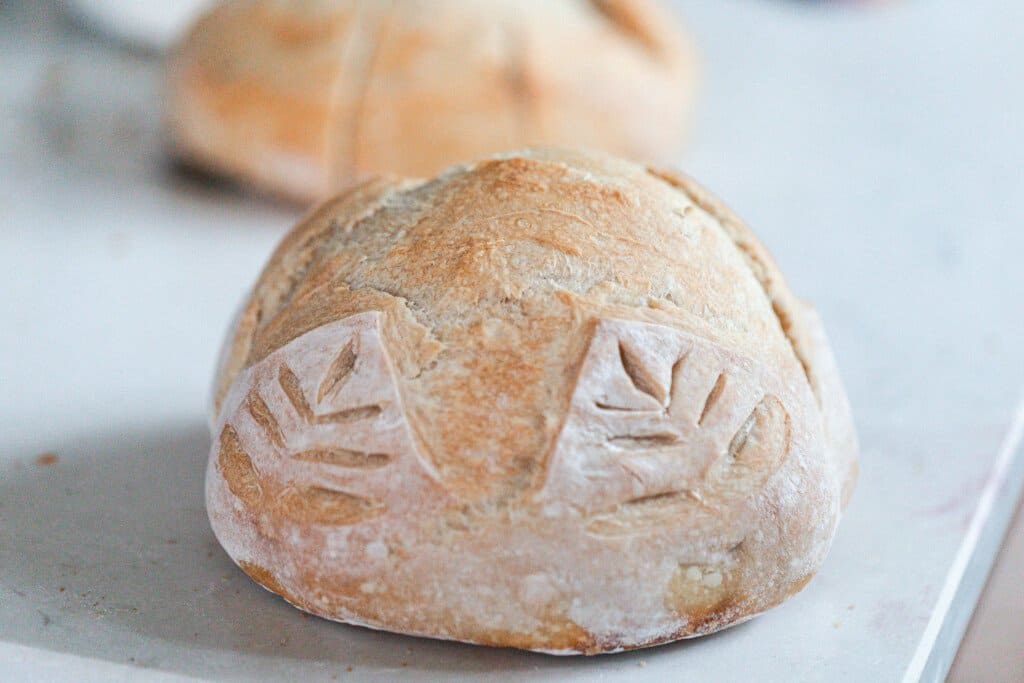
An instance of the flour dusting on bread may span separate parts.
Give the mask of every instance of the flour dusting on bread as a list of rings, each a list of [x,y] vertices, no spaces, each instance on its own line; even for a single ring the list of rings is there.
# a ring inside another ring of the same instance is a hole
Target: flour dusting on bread
[[[817,316],[795,299],[751,233],[696,194],[630,163],[590,153],[530,149],[454,168],[429,182],[380,181],[349,192],[312,213],[276,251],[236,324],[221,365],[206,493],[210,518],[220,543],[253,579],[302,609],[331,619],[409,634],[558,653],[615,652],[714,632],[759,614],[799,591],[824,562],[855,472],[856,438],[842,386]]]

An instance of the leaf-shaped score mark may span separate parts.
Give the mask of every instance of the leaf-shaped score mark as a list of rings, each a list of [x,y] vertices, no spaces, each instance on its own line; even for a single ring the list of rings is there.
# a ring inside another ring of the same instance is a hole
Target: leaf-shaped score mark
[[[632,498],[621,503],[612,511],[591,516],[587,526],[588,533],[604,537],[624,536],[662,528],[678,519],[706,517],[728,509],[762,487],[781,464],[788,450],[790,437],[789,417],[779,400],[773,396],[766,396],[755,408],[731,441],[728,450],[713,462],[704,480],[688,488]]]
[[[626,345],[621,342],[618,345],[620,361],[624,370],[637,390],[653,398],[659,405],[663,405],[666,399],[666,389],[653,371],[644,364],[641,358]]]
[[[319,486],[288,486],[272,497],[265,497],[265,492],[272,493],[275,488],[274,482],[263,482],[250,457],[243,447],[237,431],[228,424],[222,431],[219,444],[218,461],[222,475],[231,493],[250,509],[259,509],[266,506],[266,500],[270,499],[270,507],[277,515],[295,522],[325,525],[348,525],[375,516],[383,511],[383,506],[360,496]],[[378,467],[387,463],[387,457],[379,454],[365,454],[355,467]],[[335,459],[339,457],[337,451],[316,450],[300,453],[298,457]],[[357,458],[355,452],[348,451],[349,456],[341,456],[342,461],[348,462],[350,458]]]
[[[781,403],[775,396],[766,396],[756,407],[732,440],[724,456],[718,459],[709,470],[706,480],[708,498],[716,505],[725,506],[763,487],[769,478],[781,465],[789,449],[791,438],[791,418]]]
[[[383,512],[383,506],[366,498],[352,494],[316,486],[297,486],[287,488],[276,499],[273,508],[277,514],[294,522],[324,525],[348,525],[366,520]]]
[[[721,397],[725,389],[727,377],[723,371],[718,377],[711,391],[705,400],[700,416],[697,421],[698,426],[702,426],[715,405]]]
[[[228,493],[256,513],[257,524],[270,524],[269,533],[279,533],[278,522],[338,527],[371,521],[385,514],[424,505],[419,501],[444,499],[433,470],[419,458],[398,394],[394,372],[380,336],[380,313],[360,314],[319,327],[296,338],[243,372],[225,401],[225,420],[217,462]]]
[[[596,535],[629,535],[681,524],[687,516],[713,521],[716,515],[758,492],[783,462],[790,449],[790,416],[776,392],[787,390],[769,371],[706,339],[665,326],[630,321],[602,320],[598,324],[579,373],[569,412],[550,459],[540,499],[570,504],[588,517],[588,530]]]
[[[257,505],[262,497],[263,493],[257,472],[248,453],[243,449],[237,431],[229,425],[223,429],[219,441],[218,462],[223,477],[230,491],[245,504],[251,507]]]
[[[282,364],[279,369],[279,380],[281,387],[295,410],[308,424],[319,424],[348,422],[377,417],[382,411],[381,405],[369,405],[336,411],[324,414],[315,414],[308,402],[301,387],[301,382],[288,365]]]
[[[680,436],[672,432],[656,432],[658,433],[617,435],[609,438],[611,443],[625,447],[648,448],[671,446],[680,443]]]
[[[253,389],[249,394],[246,403],[246,408],[254,420],[262,429],[270,442],[280,449],[285,448],[285,440],[278,422],[257,390]]]
[[[352,375],[358,356],[356,346],[358,336],[347,343],[332,363],[320,384],[317,394],[317,402],[321,402],[330,395],[335,395],[344,385]]]
[[[331,465],[348,468],[378,468],[388,465],[391,461],[391,457],[383,453],[370,453],[336,447],[321,447],[300,452],[293,455],[296,460]]]

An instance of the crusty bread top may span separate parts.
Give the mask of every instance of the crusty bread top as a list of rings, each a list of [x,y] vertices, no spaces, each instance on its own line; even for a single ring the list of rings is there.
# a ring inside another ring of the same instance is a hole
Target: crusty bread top
[[[595,320],[618,319],[661,324],[690,333],[771,369],[793,396],[804,396],[827,430],[829,454],[843,471],[852,472],[856,446],[846,400],[814,314],[794,297],[760,243],[738,219],[690,179],[591,153],[538,149],[455,167],[431,181],[374,180],[320,206],[280,244],[241,313],[216,381],[214,413],[237,374],[308,331],[353,314],[380,310],[385,343],[397,368],[399,390],[421,449],[448,488],[467,500],[503,498],[535,489],[566,413]]]
[[[653,0],[398,0],[307,0],[302,2],[238,0],[221,3],[200,20],[169,60],[171,133],[178,151],[185,156],[297,197],[323,197],[331,190],[380,172],[427,177],[448,164],[523,145],[564,144],[592,147],[635,158],[665,160],[678,152],[693,97],[695,62],[688,38]]]

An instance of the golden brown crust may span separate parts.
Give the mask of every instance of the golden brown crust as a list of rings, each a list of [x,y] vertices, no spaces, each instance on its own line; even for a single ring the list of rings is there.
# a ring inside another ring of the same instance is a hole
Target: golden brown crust
[[[763,244],[736,214],[714,195],[684,174],[668,170],[648,169],[652,174],[664,180],[684,193],[700,208],[714,217],[734,242],[762,287],[782,330],[803,370],[824,416],[826,433],[831,450],[847,465],[842,503],[845,508],[856,480],[858,444],[850,406],[821,322],[813,308],[799,301],[782,280],[779,269]]]
[[[327,194],[331,161],[326,150],[328,130],[335,118],[335,102],[330,96],[343,63],[338,46],[351,31],[356,20],[350,3],[305,3],[306,13],[292,12],[285,3],[236,1],[222,3],[198,21],[186,41],[175,49],[168,62],[168,117],[172,143],[178,156],[286,196],[303,199]]]
[[[286,196],[309,200],[376,174],[429,175],[452,163],[526,145],[561,144],[591,147],[645,160],[668,160],[678,151],[693,97],[695,70],[691,46],[670,16],[648,0],[575,0],[560,2],[437,0],[411,2],[334,0],[287,4],[268,0],[225,1],[200,20],[169,61],[169,122],[173,148],[184,158]]]
[[[793,297],[774,264],[742,223],[691,181],[599,155],[540,149],[455,168],[429,182],[378,181],[323,205],[287,237],[268,264],[226,349],[213,422],[217,440],[208,475],[208,505],[217,536],[236,560],[263,567],[292,602],[323,616],[402,632],[532,649],[589,653],[634,648],[721,629],[778,604],[802,586],[825,558],[850,481],[857,446],[845,397],[816,316]]]

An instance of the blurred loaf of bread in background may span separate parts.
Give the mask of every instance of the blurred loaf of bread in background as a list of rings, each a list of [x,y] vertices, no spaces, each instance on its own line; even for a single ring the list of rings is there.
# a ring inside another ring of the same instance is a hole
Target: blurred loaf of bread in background
[[[651,0],[305,0],[235,0],[218,4],[196,23],[169,58],[168,116],[173,153],[188,162],[299,201],[315,200],[366,177],[383,173],[427,177],[456,162],[526,145],[554,144],[594,148],[645,161],[674,162],[683,142],[694,95],[695,73],[692,45],[671,14]]]

